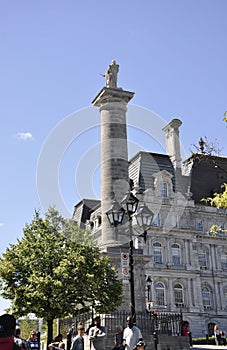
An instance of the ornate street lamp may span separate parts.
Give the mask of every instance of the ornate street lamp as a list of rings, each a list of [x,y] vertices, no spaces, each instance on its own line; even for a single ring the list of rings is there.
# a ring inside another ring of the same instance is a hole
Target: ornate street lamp
[[[143,203],[135,215],[137,222],[140,227],[149,227],[151,225],[154,215],[152,211],[148,208],[146,204]]]
[[[130,247],[130,258],[129,262],[130,272],[130,290],[131,294],[130,297],[131,315],[135,323],[136,319],[135,302],[134,277],[134,269],[133,252],[134,248],[132,234],[132,218],[135,214],[138,224],[144,228],[149,226],[151,223],[153,218],[153,214],[148,208],[145,204],[141,207],[137,213],[136,213],[139,201],[130,191],[125,197],[121,203],[126,206],[128,217],[129,225]],[[125,211],[115,199],[110,209],[108,210],[106,214],[108,218],[110,225],[117,226],[118,224],[122,224],[124,217]],[[146,242],[147,231],[145,231],[143,235],[145,242]]]
[[[136,321],[135,298],[134,277],[134,263],[133,250],[134,248],[132,234],[132,217],[136,212],[138,205],[139,201],[131,192],[125,197],[126,202],[125,203],[127,210],[129,222],[129,226],[130,246],[130,257],[129,261],[130,273],[130,284],[131,300],[130,304],[131,308],[131,315],[135,323]],[[123,202],[124,204],[124,199]]]
[[[129,192],[125,197],[121,203],[126,205],[127,212],[129,219],[130,220],[131,220],[133,215],[136,213],[139,201],[138,198],[133,195],[132,192]]]
[[[122,224],[124,218],[125,210],[126,209],[122,208],[116,200],[113,200],[113,202],[110,208],[106,213],[108,220],[110,224],[116,227],[118,224]]]
[[[147,236],[147,228],[151,226],[153,220],[154,214],[145,204],[144,202],[143,205],[140,207],[135,215],[137,222],[138,226],[142,228],[143,228],[144,231],[142,235],[144,239],[144,240],[146,244]]]

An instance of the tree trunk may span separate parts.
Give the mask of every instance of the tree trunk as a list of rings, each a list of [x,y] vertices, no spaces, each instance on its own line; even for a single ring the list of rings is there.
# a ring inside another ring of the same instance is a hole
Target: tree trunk
[[[48,345],[52,342],[53,338],[53,323],[54,319],[49,319],[51,320],[47,320],[47,328],[48,326],[47,335],[47,350],[48,350]]]

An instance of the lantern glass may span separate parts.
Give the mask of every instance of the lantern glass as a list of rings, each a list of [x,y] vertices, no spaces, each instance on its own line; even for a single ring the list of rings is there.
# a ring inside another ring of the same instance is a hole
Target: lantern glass
[[[136,215],[137,224],[141,227],[147,227],[151,226],[154,215],[152,211],[144,204],[138,211]]]
[[[117,201],[114,201],[112,205],[108,211],[106,213],[110,225],[118,226],[116,225],[121,224],[124,218],[125,210],[121,207]]]

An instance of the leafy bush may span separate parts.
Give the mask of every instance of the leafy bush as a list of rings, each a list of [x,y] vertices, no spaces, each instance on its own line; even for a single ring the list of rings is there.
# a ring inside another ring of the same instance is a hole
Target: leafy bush
[[[209,337],[208,340],[205,338],[193,338],[193,345],[208,345],[206,344],[211,345],[215,345],[215,341],[214,337]]]

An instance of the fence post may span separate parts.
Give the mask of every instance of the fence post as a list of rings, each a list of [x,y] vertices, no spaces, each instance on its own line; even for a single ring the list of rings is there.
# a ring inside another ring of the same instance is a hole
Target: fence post
[[[155,330],[153,333],[153,337],[155,348],[155,350],[157,350],[158,338],[157,332]]]

